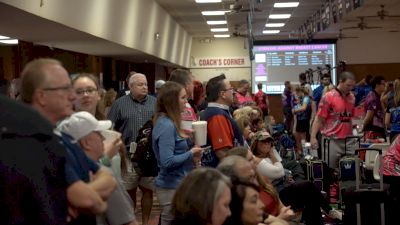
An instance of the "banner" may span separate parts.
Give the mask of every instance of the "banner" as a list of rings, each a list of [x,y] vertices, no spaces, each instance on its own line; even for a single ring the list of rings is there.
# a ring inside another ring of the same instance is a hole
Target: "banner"
[[[190,67],[193,68],[213,68],[232,67],[250,67],[250,61],[248,56],[234,57],[236,56],[232,57],[212,57],[192,58]]]

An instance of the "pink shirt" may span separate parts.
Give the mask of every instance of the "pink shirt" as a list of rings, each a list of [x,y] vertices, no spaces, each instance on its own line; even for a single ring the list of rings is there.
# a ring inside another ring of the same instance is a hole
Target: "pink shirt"
[[[400,135],[398,136],[397,136],[395,140],[388,149],[383,157],[382,166],[382,174],[388,176],[400,176]]]
[[[189,103],[186,103],[186,107],[184,111],[184,112],[181,113],[181,121],[182,119],[181,125],[181,129],[186,131],[187,132],[192,132],[192,122],[197,121],[197,117],[193,109]]]
[[[240,105],[245,105],[251,102],[254,102],[253,99],[249,93],[245,93],[247,94],[244,96],[239,92],[237,92],[236,95],[238,101]]]
[[[317,116],[322,117],[325,121],[321,130],[321,133],[327,136],[335,138],[343,139],[347,136],[352,136],[352,116],[354,113],[355,96],[351,93],[345,96],[342,96],[338,89],[333,89],[324,95],[321,100],[318,109]]]

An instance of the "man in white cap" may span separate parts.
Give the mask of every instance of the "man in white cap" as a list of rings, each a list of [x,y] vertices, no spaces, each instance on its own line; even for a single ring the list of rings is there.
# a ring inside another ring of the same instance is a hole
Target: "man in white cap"
[[[118,137],[117,132],[109,130],[113,123],[109,120],[102,120],[98,121],[92,114],[83,111],[72,114],[71,117],[63,121],[59,126],[60,130],[65,133],[68,134],[78,141],[81,147],[89,158],[96,162],[104,155],[104,145],[103,140],[111,143]],[[97,217],[97,225],[120,224],[136,225],[137,223],[134,213],[133,207],[133,203],[128,194],[121,183],[117,182],[117,189],[111,194],[107,200],[108,207],[106,211],[103,215]],[[112,170],[106,169],[110,172]]]

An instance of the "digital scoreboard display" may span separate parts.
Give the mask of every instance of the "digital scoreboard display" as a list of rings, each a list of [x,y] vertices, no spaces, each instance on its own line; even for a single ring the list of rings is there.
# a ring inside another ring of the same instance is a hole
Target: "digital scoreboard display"
[[[336,64],[336,52],[334,44],[311,44],[307,45],[287,45],[265,46],[254,46],[253,50],[255,58],[252,62],[252,76],[253,92],[255,92],[257,88],[257,83],[264,83],[263,88],[266,93],[274,94],[278,94],[283,92],[284,85],[282,84],[286,81],[290,81],[293,83],[298,83],[298,75],[310,69],[317,70],[318,67],[323,68],[328,64],[334,67]],[[336,76],[335,71],[331,71],[333,82],[337,83],[333,80]],[[315,75],[314,81],[318,83],[318,76]]]

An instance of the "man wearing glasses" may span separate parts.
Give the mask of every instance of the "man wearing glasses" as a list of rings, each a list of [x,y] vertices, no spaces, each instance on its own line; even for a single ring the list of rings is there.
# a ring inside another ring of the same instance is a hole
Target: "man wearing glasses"
[[[242,146],[244,143],[242,134],[235,120],[233,119],[229,109],[233,102],[233,94],[234,90],[224,74],[223,74],[209,80],[207,84],[206,91],[208,106],[202,115],[202,120],[206,120],[208,122],[207,129],[207,145],[211,146],[211,151],[203,153],[202,164],[204,166],[216,167],[221,159],[225,157],[227,150],[237,146]]]
[[[65,134],[57,132],[61,142],[64,146],[67,157],[65,166],[66,176],[66,180],[68,187],[66,191],[68,196],[71,224],[96,224],[95,214],[103,213],[107,207],[106,201],[109,195],[113,192],[116,182],[109,173],[102,169],[94,162],[87,157],[82,150],[71,137]],[[37,59],[28,63],[22,72],[21,98],[24,102],[29,104],[41,114],[50,121],[53,126],[62,120],[70,116],[73,112],[73,102],[76,97],[71,85],[71,81],[66,70],[59,61],[52,59]],[[81,209],[89,214],[80,214]],[[94,175],[90,176],[89,172]]]

